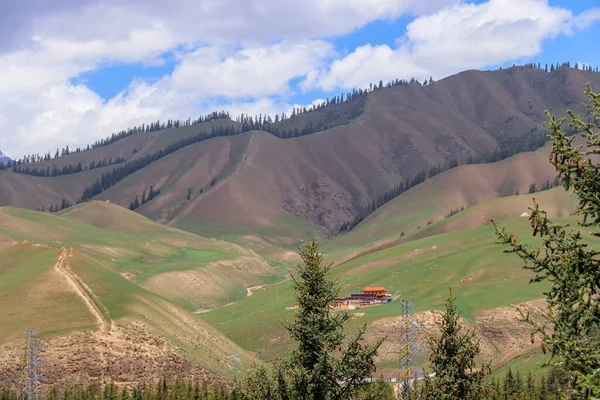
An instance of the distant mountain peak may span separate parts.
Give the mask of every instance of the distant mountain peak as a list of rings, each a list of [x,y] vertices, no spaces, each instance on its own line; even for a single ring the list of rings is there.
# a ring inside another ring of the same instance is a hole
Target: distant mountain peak
[[[11,159],[5,155],[1,150],[0,153],[0,163],[5,164],[6,166]]]

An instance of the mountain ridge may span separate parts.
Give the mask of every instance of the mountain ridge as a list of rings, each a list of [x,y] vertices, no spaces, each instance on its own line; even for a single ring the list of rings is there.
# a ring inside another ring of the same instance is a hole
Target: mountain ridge
[[[151,162],[94,197],[126,206],[150,187],[161,187],[161,194],[137,211],[156,220],[206,235],[225,236],[233,232],[238,236],[255,233],[276,243],[293,243],[305,235],[331,235],[361,210],[395,185],[423,172],[446,164],[455,159],[478,158],[495,151],[540,127],[546,108],[561,115],[568,106],[578,111],[584,98],[580,88],[588,81],[600,86],[600,74],[565,67],[550,73],[535,68],[515,67],[496,71],[466,71],[425,86],[414,84],[396,86],[367,93],[364,111],[348,123],[298,137],[282,139],[271,133],[259,130],[211,138],[182,147]],[[0,204],[15,204],[20,198],[28,208],[48,207],[48,198],[58,204],[62,196],[74,203],[78,201],[84,188],[102,180],[104,175],[118,167],[107,166],[64,176],[40,178],[21,175],[0,181],[8,189],[0,198]],[[104,157],[126,156],[126,160],[138,160],[179,140],[187,140],[201,128],[201,124],[163,131],[137,133],[101,148]],[[299,115],[294,122],[301,124],[318,117],[322,111]],[[224,129],[234,121],[219,120],[209,122],[213,129]],[[36,187],[40,193],[23,200],[23,187]],[[59,158],[64,163],[86,156],[84,152]],[[253,140],[252,151],[245,145],[249,140]]]

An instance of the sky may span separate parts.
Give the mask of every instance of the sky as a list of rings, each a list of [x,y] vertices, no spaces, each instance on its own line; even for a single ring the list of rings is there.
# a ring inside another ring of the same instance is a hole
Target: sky
[[[134,125],[172,118],[188,119],[217,110],[256,115],[281,113],[374,82],[410,77],[440,79],[467,69],[491,69],[530,62],[550,63],[567,62],[600,66],[600,56],[596,44],[600,39],[600,1],[594,0],[172,0],[22,0],[0,2],[0,150],[15,159],[31,153],[43,153],[68,145],[73,149]]]

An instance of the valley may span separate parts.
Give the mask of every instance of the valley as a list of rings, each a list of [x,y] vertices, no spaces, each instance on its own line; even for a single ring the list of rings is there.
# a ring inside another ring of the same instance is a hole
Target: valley
[[[344,296],[368,286],[383,286],[399,298],[415,300],[415,319],[425,327],[417,342],[425,347],[426,336],[434,330],[451,286],[467,328],[477,326],[483,358],[490,359],[498,375],[511,366],[540,375],[547,371],[538,363],[545,358],[530,341],[528,326],[518,321],[517,305],[538,315],[544,311],[543,293],[548,283],[529,283],[533,275],[516,256],[502,252],[490,221],[490,216],[530,243],[541,244],[540,237],[532,237],[528,211],[534,197],[555,221],[576,225],[576,196],[555,185],[556,170],[548,161],[551,144],[540,142],[545,108],[562,116],[569,106],[580,113],[584,81],[600,87],[600,73],[565,67],[550,73],[528,66],[492,71],[467,71],[424,86],[414,83],[373,90],[356,99],[330,105],[274,123],[253,125],[220,117],[181,127],[134,133],[105,145],[43,161],[19,165],[23,170],[0,170],[0,382],[17,382],[24,329],[35,329],[46,348],[40,352],[51,384],[67,386],[73,382],[133,386],[142,380],[155,381],[163,377],[222,382],[243,379],[254,366],[269,365],[294,347],[281,321],[293,319],[297,301],[290,277],[300,260],[296,246],[316,237]],[[399,344],[395,329],[403,313],[399,301],[350,311],[350,333],[366,323],[369,343],[387,336],[376,362],[381,371],[395,371]],[[43,177],[24,173],[25,166],[43,170],[81,164],[80,171]],[[379,200],[396,185],[414,182],[399,194]],[[365,213],[350,230],[339,232],[342,225]],[[48,212],[50,206],[64,202],[61,211]],[[600,250],[600,240],[592,238],[589,247]],[[127,208],[137,197],[141,204],[133,210]],[[147,201],[151,188],[161,191]],[[94,187],[97,194],[83,199]]]

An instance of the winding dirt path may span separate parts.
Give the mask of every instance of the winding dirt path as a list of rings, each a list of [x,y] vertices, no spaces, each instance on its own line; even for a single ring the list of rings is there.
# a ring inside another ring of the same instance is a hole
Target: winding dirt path
[[[76,274],[71,271],[68,264],[68,260],[71,253],[72,249],[67,250],[63,247],[60,255],[55,265],[56,270],[63,275],[73,290],[83,301],[90,312],[96,320],[100,330],[99,335],[104,336],[111,331],[112,324],[110,318],[105,314],[92,296],[91,290],[78,278]],[[105,354],[106,348],[100,346],[97,348],[101,367],[101,383],[103,386],[106,382],[105,373],[108,369],[109,365]]]
[[[63,247],[61,253],[55,265],[56,270],[63,275],[74,291],[84,302],[86,306],[96,320],[101,332],[105,333],[111,331],[111,321],[100,308],[92,296],[91,291],[70,269],[68,265],[68,261],[70,253],[71,252]]]
[[[290,280],[290,279],[289,275],[284,279],[276,283],[270,284],[263,284],[246,287],[247,292],[247,296],[252,296],[256,290],[257,291],[266,288],[280,285]]]

